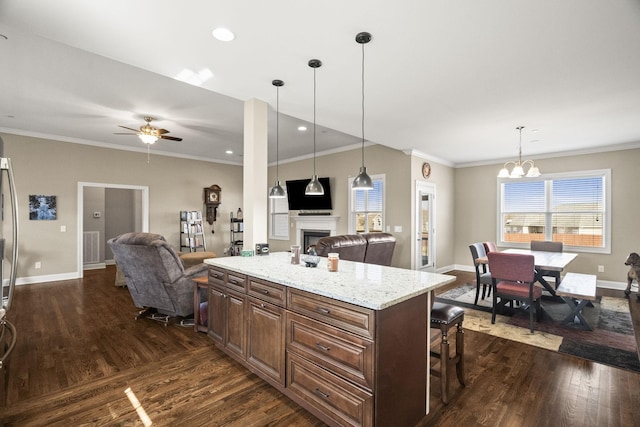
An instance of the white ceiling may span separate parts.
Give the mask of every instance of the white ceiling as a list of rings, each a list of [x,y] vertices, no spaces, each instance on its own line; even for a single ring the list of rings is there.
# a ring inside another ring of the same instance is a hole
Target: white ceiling
[[[0,39],[0,131],[143,151],[146,147],[134,136],[114,135],[120,125],[138,128],[147,114],[157,118],[156,125],[185,140],[181,142],[158,141],[151,151],[241,164],[244,101],[256,97],[275,107],[276,91],[270,82],[275,78],[286,81],[280,92],[280,160],[307,157],[313,150],[312,124],[305,134],[294,129],[302,122],[313,122],[313,70],[306,65],[310,58],[322,59],[323,66],[317,70],[316,120],[318,152],[355,148],[361,142],[361,46],[353,40],[359,31],[372,32],[373,40],[365,46],[365,136],[368,141],[402,150],[412,149],[432,159],[456,166],[485,163],[516,157],[518,148],[517,125],[524,125],[522,156],[528,158],[640,146],[640,0],[458,0],[454,1],[408,0],[393,3],[381,0],[270,1],[70,0],[0,0]],[[207,68],[215,75],[199,88],[173,79],[183,69],[198,71]],[[219,25],[235,31],[236,40],[226,43],[215,40],[210,31]],[[269,161],[275,162],[275,114],[270,114]]]

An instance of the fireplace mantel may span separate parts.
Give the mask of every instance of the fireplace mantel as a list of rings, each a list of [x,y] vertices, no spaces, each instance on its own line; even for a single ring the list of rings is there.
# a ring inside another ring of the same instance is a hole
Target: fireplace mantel
[[[294,221],[296,229],[296,243],[302,245],[302,240],[303,230],[309,230],[328,231],[331,236],[336,235],[337,233],[337,226],[340,216],[328,215],[301,215],[297,216],[291,216],[291,219]]]

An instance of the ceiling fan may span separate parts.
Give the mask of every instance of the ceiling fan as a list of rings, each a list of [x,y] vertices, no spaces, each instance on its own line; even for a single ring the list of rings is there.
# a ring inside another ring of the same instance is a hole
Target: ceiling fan
[[[166,135],[169,131],[165,129],[157,129],[149,124],[155,119],[153,117],[145,116],[144,119],[146,123],[145,125],[141,126],[139,130],[120,125],[118,126],[132,131],[136,133],[114,133],[120,135],[136,135],[146,144],[151,144],[155,143],[158,139],[162,139],[176,141],[182,141],[182,138],[175,137]]]

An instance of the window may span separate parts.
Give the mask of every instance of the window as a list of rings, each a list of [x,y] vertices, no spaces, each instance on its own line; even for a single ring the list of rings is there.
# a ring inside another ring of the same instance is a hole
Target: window
[[[538,178],[526,179],[499,179],[499,208],[498,239],[503,245],[528,247],[531,240],[546,240],[561,241],[568,250],[603,253],[610,253],[610,170],[600,170],[549,175]]]
[[[349,178],[348,186],[349,196],[349,233],[356,233],[380,232],[384,231],[385,222],[384,213],[384,187],[385,175],[371,175],[374,186],[372,190],[352,190],[351,188],[354,178]]]
[[[289,240],[289,214],[287,197],[282,198],[269,198],[269,238],[276,240]],[[285,194],[286,196],[286,189]]]

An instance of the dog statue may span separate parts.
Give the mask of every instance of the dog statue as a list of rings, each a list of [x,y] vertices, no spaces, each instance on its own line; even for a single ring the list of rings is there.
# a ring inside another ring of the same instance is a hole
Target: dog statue
[[[640,288],[640,255],[634,252],[630,253],[626,261],[625,260],[625,265],[630,266],[627,279],[628,283],[626,290],[624,292],[626,296],[629,296],[631,292],[631,286],[634,279],[638,284]],[[640,300],[640,291],[637,296]]]

